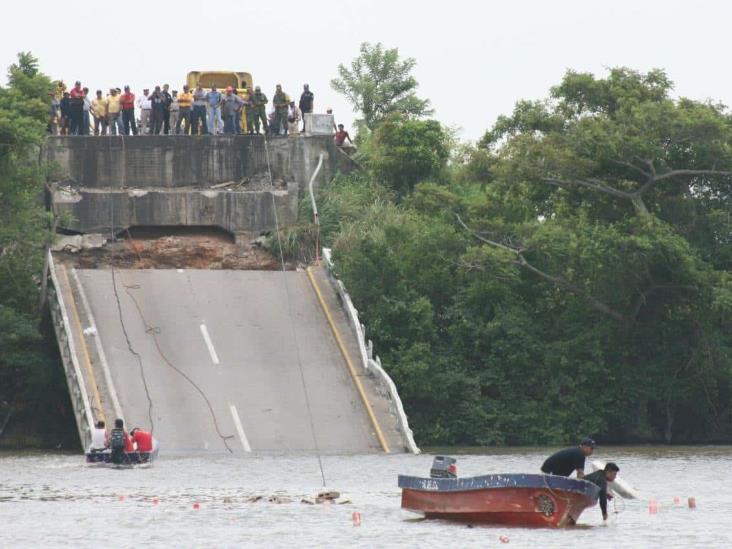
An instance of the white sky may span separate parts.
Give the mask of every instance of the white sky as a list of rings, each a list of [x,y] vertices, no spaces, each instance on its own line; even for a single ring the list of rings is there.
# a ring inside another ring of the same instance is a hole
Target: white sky
[[[29,50],[40,59],[42,71],[69,84],[78,78],[93,91],[130,83],[134,92],[166,82],[179,90],[189,70],[248,70],[271,99],[275,84],[280,82],[290,95],[298,98],[304,82],[309,82],[316,99],[316,112],[332,107],[338,121],[350,126],[354,117],[347,103],[329,88],[339,63],[350,63],[362,41],[380,42],[418,60],[415,75],[420,83],[419,94],[432,100],[436,118],[447,125],[461,128],[460,137],[477,140],[499,115],[510,112],[516,100],[542,98],[568,68],[602,74],[605,67],[624,65],[641,70],[657,67],[666,69],[680,95],[698,99],[711,98],[732,104],[732,71],[729,66],[732,2],[717,0],[615,0],[611,1],[575,0],[456,0],[390,1],[378,0],[244,1],[229,0],[203,1],[181,0],[158,2],[112,1],[78,2],[38,0],[30,3],[3,1],[0,40],[0,72],[14,61],[16,52]]]

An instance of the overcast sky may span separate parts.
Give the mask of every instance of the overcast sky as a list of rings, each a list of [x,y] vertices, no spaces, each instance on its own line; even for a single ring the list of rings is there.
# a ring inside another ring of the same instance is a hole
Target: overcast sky
[[[275,84],[280,82],[290,95],[298,98],[304,82],[309,82],[316,98],[316,112],[333,107],[337,121],[350,126],[354,117],[347,102],[329,88],[339,63],[349,63],[363,41],[380,42],[416,59],[420,95],[433,101],[436,118],[447,125],[460,128],[462,139],[478,139],[500,114],[509,113],[518,98],[543,98],[568,68],[603,74],[606,67],[623,65],[642,70],[658,67],[666,69],[680,95],[700,99],[712,98],[732,104],[732,71],[729,64],[732,3],[719,0],[618,0],[597,2],[590,0],[431,0],[415,1],[353,0],[269,1],[221,0],[55,2],[39,1],[3,3],[0,39],[0,66],[4,71],[20,50],[33,52],[40,60],[43,72],[71,83],[78,78],[92,90],[131,84],[134,92],[166,82],[179,90],[189,70],[242,70],[250,73],[271,99]],[[112,19],[111,6],[116,6],[116,20]]]

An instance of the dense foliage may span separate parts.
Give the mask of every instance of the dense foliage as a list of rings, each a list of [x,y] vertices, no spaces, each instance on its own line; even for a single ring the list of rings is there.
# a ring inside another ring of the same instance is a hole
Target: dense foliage
[[[447,135],[434,120],[418,132],[409,120],[391,118],[373,132],[362,150],[362,173],[337,179],[319,195],[324,243],[333,245],[336,267],[351,292],[386,367],[397,383],[420,444],[524,444],[568,442],[589,433],[607,441],[722,441],[732,436],[732,207],[729,200],[732,177],[732,120],[723,105],[671,98],[672,85],[663,72],[640,73],[616,68],[605,78],[569,72],[545,101],[520,101],[511,115],[500,119],[475,149],[453,151],[453,163],[445,168]]]
[[[50,221],[41,201],[45,171],[38,161],[40,145],[45,137],[48,107],[48,93],[52,88],[51,81],[38,70],[37,61],[29,53],[21,53],[9,70],[7,87],[0,87],[0,427],[10,415],[48,417],[32,413],[42,404],[46,412],[55,413],[55,405],[69,401],[64,389],[62,371],[40,329],[41,319],[39,312],[39,284],[45,249],[51,238]]]

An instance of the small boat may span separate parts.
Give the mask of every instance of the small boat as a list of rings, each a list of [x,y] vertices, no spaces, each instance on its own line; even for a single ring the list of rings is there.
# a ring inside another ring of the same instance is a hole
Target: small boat
[[[152,452],[140,452],[136,451],[124,453],[121,463],[112,463],[111,451],[98,451],[94,452],[90,451],[86,452],[86,464],[88,465],[115,468],[129,468],[141,466],[151,466],[157,454],[157,449]]]
[[[536,474],[497,474],[460,478],[456,476],[455,459],[437,455],[429,478],[399,475],[398,484],[402,491],[401,507],[405,509],[423,514],[427,518],[437,518],[461,521],[536,527],[561,527],[575,524],[584,510],[595,505],[599,495],[599,488],[590,482],[552,475]]]

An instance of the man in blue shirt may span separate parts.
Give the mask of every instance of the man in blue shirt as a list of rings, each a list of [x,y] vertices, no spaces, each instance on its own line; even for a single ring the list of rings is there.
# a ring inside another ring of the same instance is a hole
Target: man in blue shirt
[[[223,121],[221,111],[222,94],[217,90],[216,86],[212,86],[210,91],[207,95],[208,106],[209,130],[212,135],[215,135],[223,133]]]
[[[547,458],[541,468],[543,473],[569,477],[573,471],[576,471],[578,480],[584,477],[585,458],[590,456],[593,452],[595,447],[595,441],[587,436],[581,442],[579,446],[564,449],[557,452]]]

